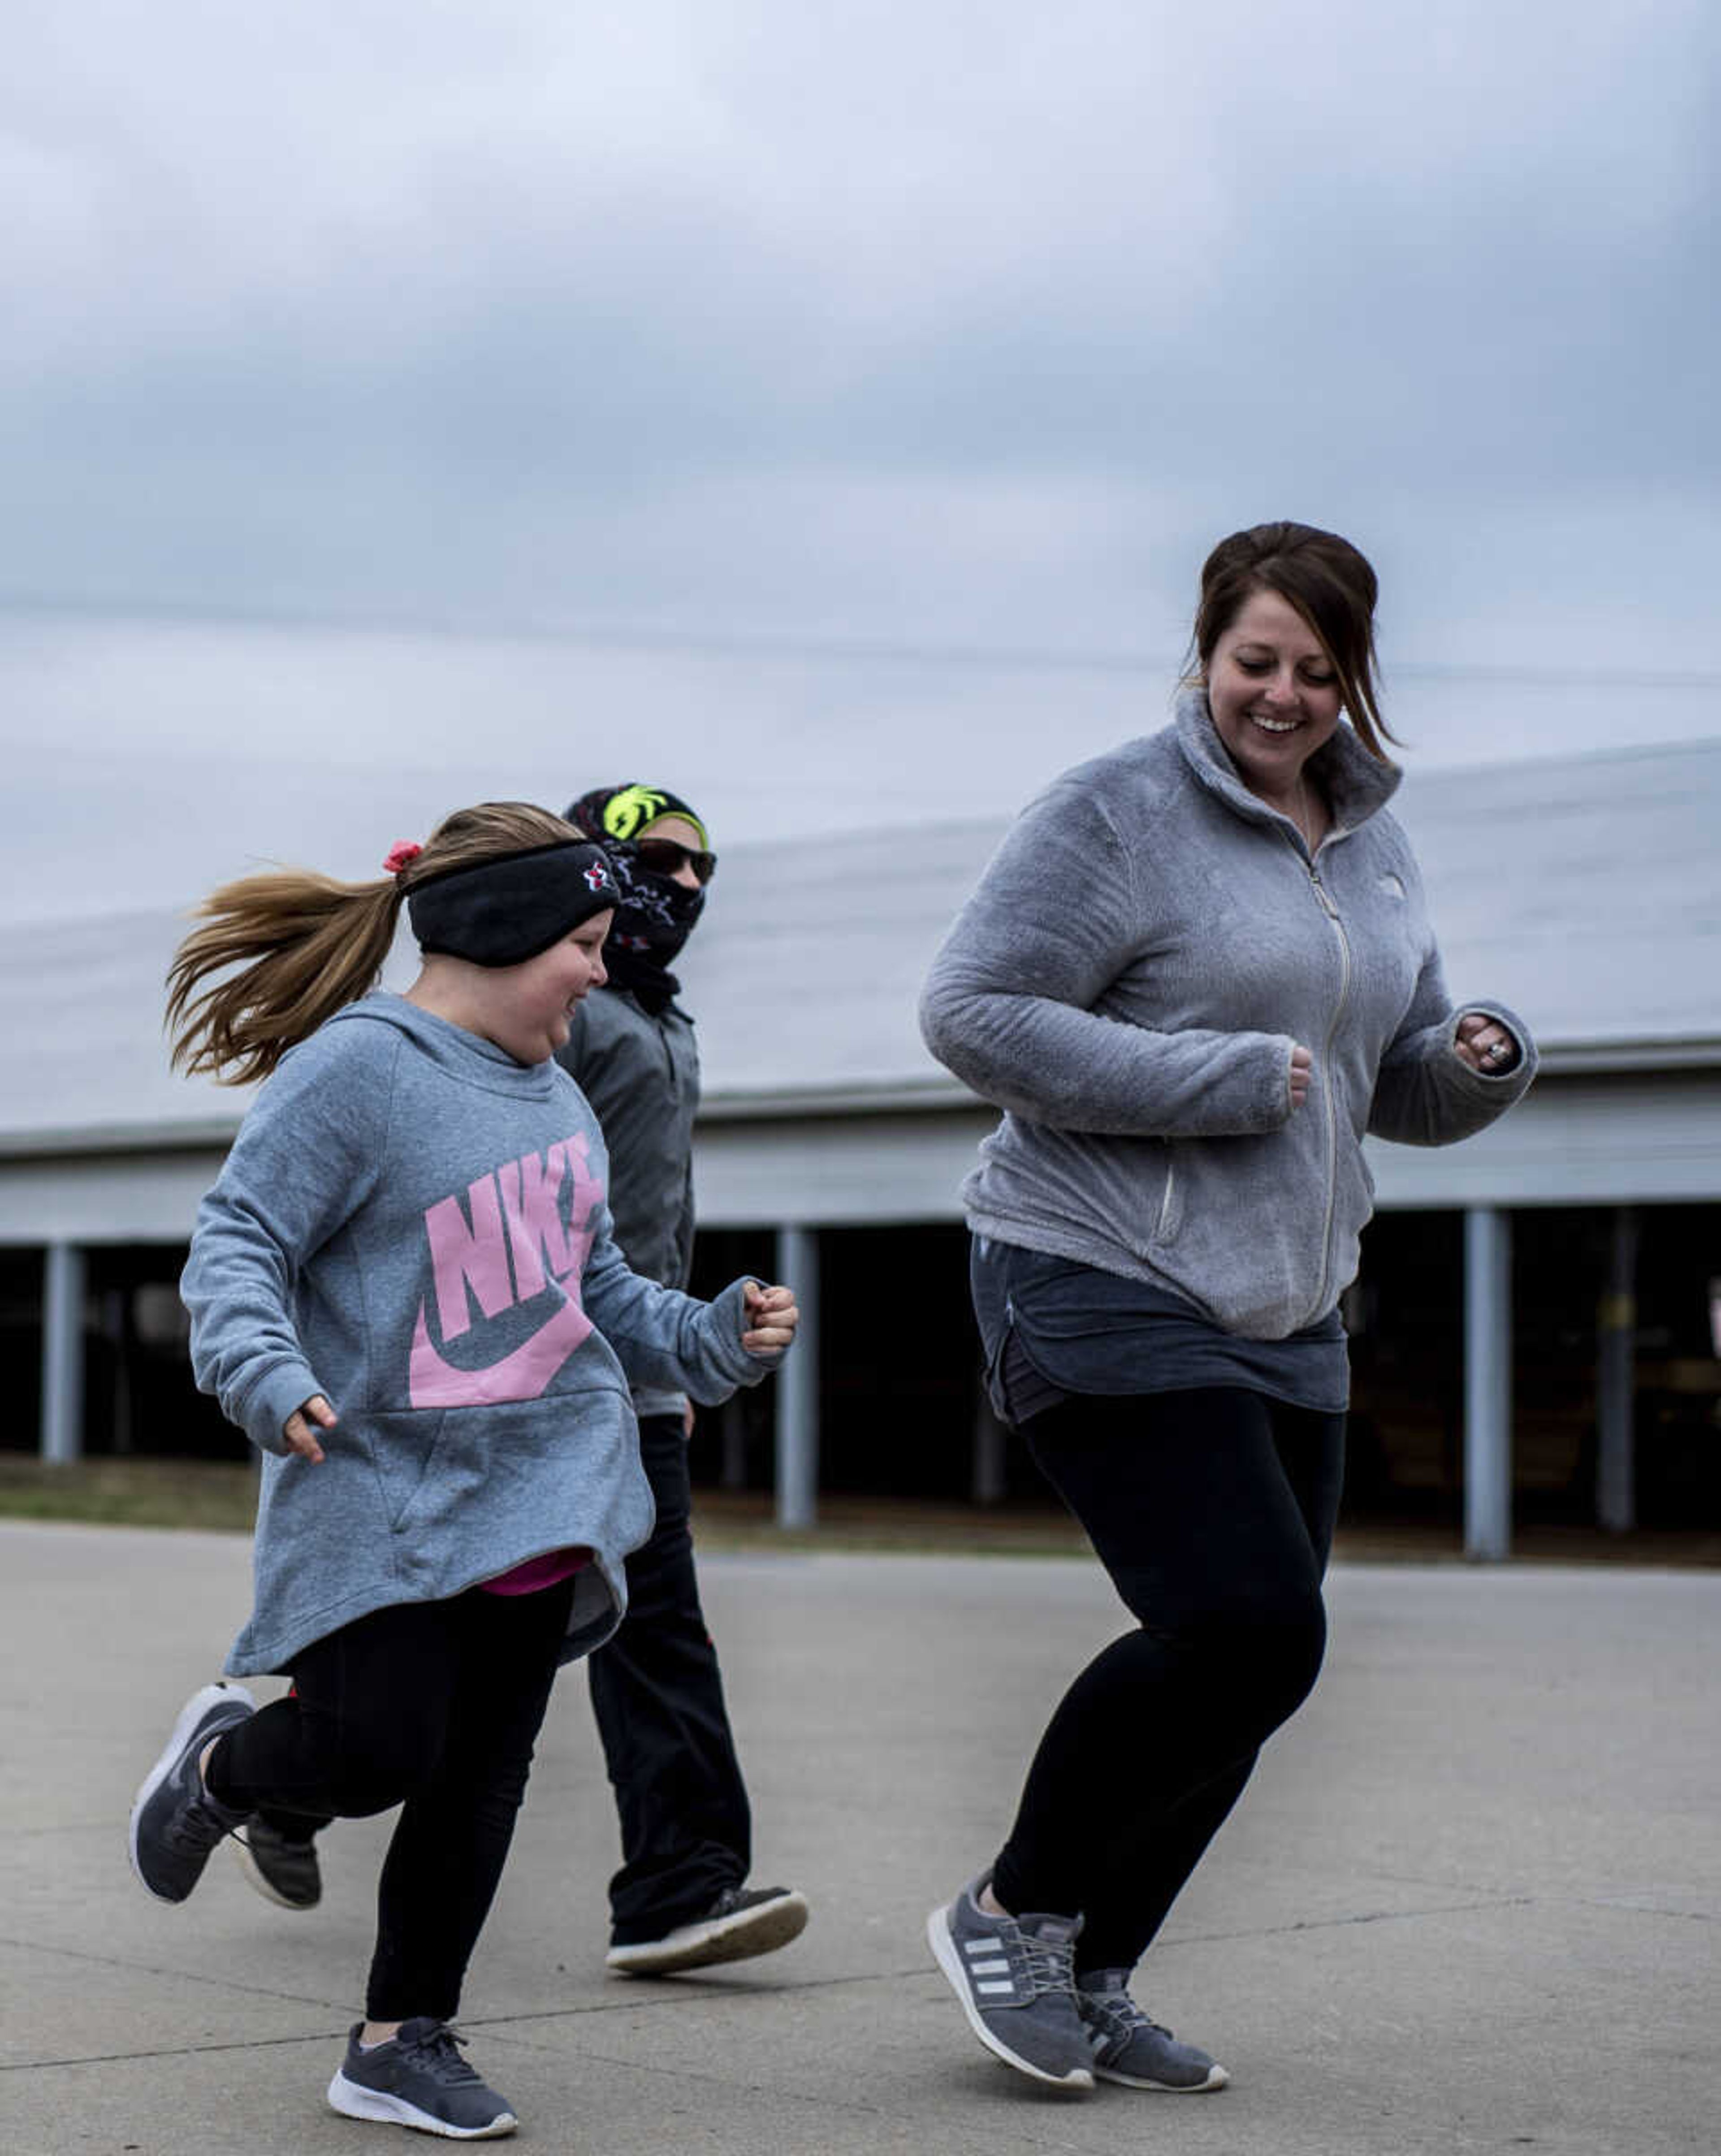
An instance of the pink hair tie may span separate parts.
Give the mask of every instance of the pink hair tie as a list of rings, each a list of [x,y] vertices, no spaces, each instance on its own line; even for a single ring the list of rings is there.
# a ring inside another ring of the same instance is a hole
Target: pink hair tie
[[[382,864],[385,873],[398,877],[407,866],[422,854],[423,848],[417,841],[398,840],[392,846]]]

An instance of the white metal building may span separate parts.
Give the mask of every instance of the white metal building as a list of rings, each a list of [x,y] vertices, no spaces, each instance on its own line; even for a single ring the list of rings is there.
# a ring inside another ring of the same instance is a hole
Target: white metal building
[[[1631,1502],[1633,1280],[1639,1208],[1721,1204],[1721,741],[1414,777],[1397,803],[1422,860],[1454,994],[1500,996],[1530,1021],[1543,1050],[1543,1075],[1516,1112],[1467,1146],[1436,1152],[1375,1146],[1371,1159],[1382,1209],[1463,1211],[1466,1539],[1475,1554],[1503,1554],[1509,1539],[1513,1420],[1512,1215],[1549,1208],[1613,1209],[1612,1263],[1598,1341],[1599,1510],[1605,1524],[1628,1524]],[[725,852],[709,915],[681,969],[703,1040],[708,1092],[698,1155],[702,1224],[776,1231],[779,1268],[817,1314],[820,1230],[954,1220],[957,1189],[991,1115],[932,1063],[917,1038],[914,1002],[930,956],[1002,832],[991,819],[743,846]],[[42,1255],[42,1450],[64,1458],[79,1448],[86,1253],[105,1244],[182,1245],[244,1097],[169,1074],[161,1038],[161,978],[182,923],[164,913],[115,915],[0,932],[0,1248]],[[817,1480],[817,1356],[800,1353],[778,1403],[780,1498],[787,1517],[810,1517]]]

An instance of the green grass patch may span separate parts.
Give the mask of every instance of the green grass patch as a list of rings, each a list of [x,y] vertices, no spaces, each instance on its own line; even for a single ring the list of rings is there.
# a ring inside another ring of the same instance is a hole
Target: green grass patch
[[[0,1455],[0,1517],[141,1527],[192,1528],[249,1532],[254,1522],[257,1471],[250,1461],[217,1462],[153,1457],[100,1458],[52,1465],[27,1455]]]
[[[695,1491],[694,1524],[699,1548],[706,1552],[856,1553],[1059,1557],[1086,1556],[1089,1548],[1080,1529],[1053,1504],[1021,1500],[986,1509],[949,1502],[824,1494],[820,1500],[817,1527],[788,1534],[775,1526],[769,1493],[701,1489]],[[257,1478],[255,1463],[140,1456],[91,1459],[52,1466],[28,1454],[0,1454],[0,1517],[248,1533],[254,1524]],[[1705,1527],[1606,1536],[1592,1527],[1522,1525],[1514,1535],[1514,1554],[1520,1562],[1721,1568],[1721,1532]],[[1353,1563],[1456,1562],[1462,1553],[1457,1528],[1362,1523],[1340,1529],[1334,1555]]]
[[[711,1489],[695,1495],[695,1522],[699,1544],[704,1550],[927,1552],[1006,1554],[1071,1554],[1085,1550],[1085,1538],[1063,1514],[1048,1508],[1008,1507],[995,1511],[904,1500],[829,1497],[821,1502],[819,1525],[812,1531],[788,1535],[774,1525],[771,1499],[764,1492],[730,1493]],[[143,1456],[90,1459],[50,1466],[29,1455],[0,1455],[0,1517],[137,1527],[250,1532],[255,1517],[255,1465]]]

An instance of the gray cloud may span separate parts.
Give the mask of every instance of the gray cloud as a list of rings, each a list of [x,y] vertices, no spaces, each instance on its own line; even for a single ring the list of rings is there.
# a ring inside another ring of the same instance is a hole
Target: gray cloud
[[[0,102],[8,338],[0,351],[0,592],[49,604],[279,619],[279,629],[15,619],[0,652],[4,739],[129,764],[131,798],[158,753],[225,757],[240,802],[248,770],[316,754],[366,773],[465,773],[474,716],[509,766],[549,790],[571,714],[696,761],[704,737],[768,741],[771,758],[725,811],[880,816],[913,804],[915,758],[943,795],[996,730],[983,785],[1033,783],[1041,762],[1159,713],[1205,547],[1235,525],[1291,513],[1352,531],[1383,570],[1386,650],[1412,733],[1432,754],[1523,752],[1721,728],[1721,690],[1570,679],[1702,675],[1716,579],[1714,18],[1691,0],[1640,10],[1447,0],[1408,14],[1360,0],[1187,10],[1163,0],[960,6],[935,0],[643,0],[608,11],[505,0],[483,10],[391,0],[170,0],[146,13],[110,1],[18,22]],[[507,631],[633,629],[996,651],[997,668],[772,661],[506,642]],[[1021,651],[1151,659],[1137,675],[1012,669]],[[1418,664],[1563,674],[1565,688],[1418,675]],[[886,752],[833,787],[858,737]],[[311,634],[316,624],[394,625],[402,634]]]

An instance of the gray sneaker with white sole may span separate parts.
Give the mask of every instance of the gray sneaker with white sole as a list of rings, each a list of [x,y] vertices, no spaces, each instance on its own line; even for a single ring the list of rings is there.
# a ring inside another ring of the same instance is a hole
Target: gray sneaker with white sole
[[[130,1820],[130,1854],[134,1871],[152,1896],[167,1902],[182,1903],[195,1888],[214,1847],[248,1816],[221,1804],[204,1787],[201,1768],[201,1755],[214,1740],[255,1712],[254,1700],[243,1686],[216,1682],[201,1689],[183,1707],[161,1752],[138,1791]]]
[[[1083,1971],[1075,1998],[1087,2033],[1094,2073],[1102,2080],[1140,2089],[1190,2093],[1218,2090],[1229,2083],[1227,2071],[1200,2049],[1176,2040],[1169,2030],[1149,2019],[1128,1994],[1129,1970]]]
[[[988,1882],[984,1875],[927,1919],[928,1942],[979,2041],[1002,2061],[1038,2081],[1073,2091],[1093,2087],[1092,2053],[1074,1994],[1073,1956],[1081,1925],[1079,1916],[1026,1912],[1017,1917],[994,1916],[980,1907],[977,1897]]]
[[[317,1907],[321,1897],[320,1866],[315,1841],[310,1831],[291,1837],[275,1822],[258,1813],[233,1838],[233,1849],[243,1875],[260,1895],[279,1907],[300,1913]]]
[[[808,1921],[809,1906],[801,1892],[785,1887],[750,1888],[725,1887],[702,1915],[649,1940],[612,1945],[605,1959],[611,1973],[629,1976],[663,1976],[775,1952],[800,1936]]]
[[[351,2030],[346,2055],[327,2088],[330,2107],[346,2117],[398,2125],[448,2138],[501,2138],[514,2132],[518,2123],[510,2107],[461,2056],[462,2039],[443,2020],[417,2016],[404,2022],[395,2037],[365,2051],[358,2042],[362,2023]]]

